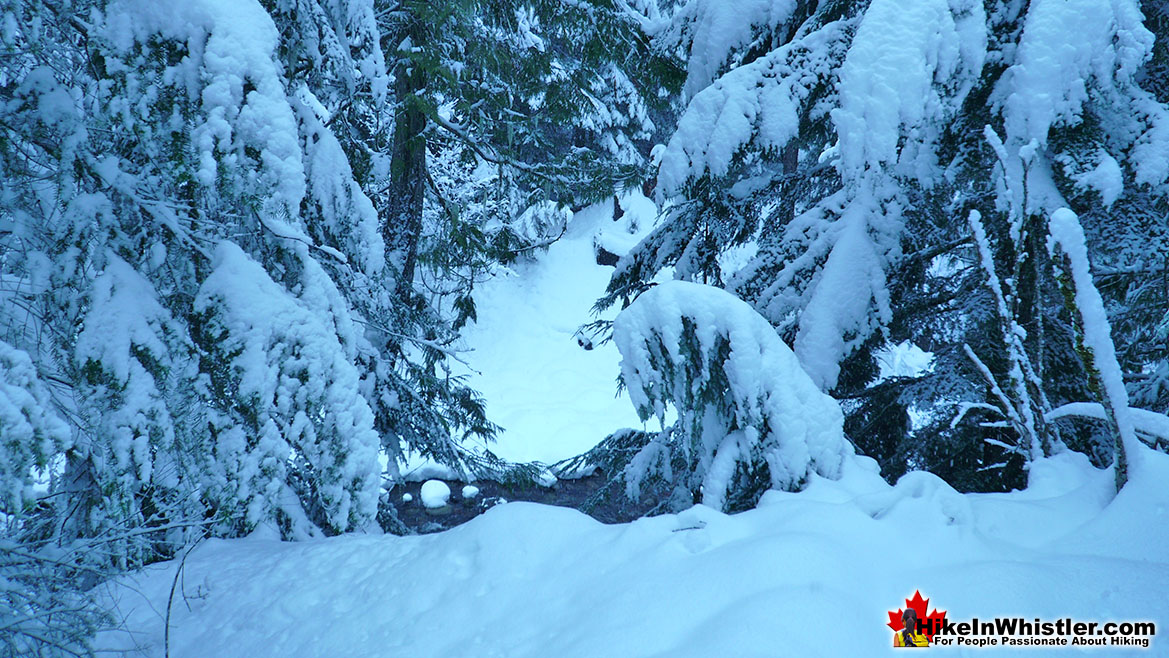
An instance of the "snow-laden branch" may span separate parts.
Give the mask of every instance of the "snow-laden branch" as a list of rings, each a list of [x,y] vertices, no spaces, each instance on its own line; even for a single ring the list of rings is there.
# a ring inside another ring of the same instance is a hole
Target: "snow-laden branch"
[[[1129,407],[1128,411],[1137,437],[1153,448],[1169,449],[1169,415],[1145,409]],[[1102,404],[1095,402],[1072,402],[1054,408],[1045,415],[1045,419],[1049,421],[1072,418],[1088,418],[1104,421],[1108,421],[1106,409]]]
[[[1102,298],[1092,279],[1085,237],[1077,215],[1067,208],[1061,208],[1052,214],[1049,224],[1048,248],[1052,255],[1063,254],[1064,286],[1071,286],[1070,292],[1080,320],[1080,334],[1078,338],[1085,351],[1088,368],[1099,388],[1104,401],[1103,409],[1116,439],[1117,445],[1116,467],[1118,488],[1123,485],[1129,474],[1140,470],[1141,446],[1137,440],[1128,402],[1128,394],[1125,387]]]

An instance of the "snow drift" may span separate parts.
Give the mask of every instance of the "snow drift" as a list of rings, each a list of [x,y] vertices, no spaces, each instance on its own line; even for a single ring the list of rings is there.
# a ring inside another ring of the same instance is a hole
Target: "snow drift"
[[[841,481],[818,478],[800,493],[768,492],[755,510],[729,517],[706,506],[620,525],[605,526],[573,510],[522,503],[505,504],[450,532],[416,537],[348,536],[292,543],[253,539],[207,541],[193,550],[176,581],[177,561],[150,567],[110,590],[127,620],[126,629],[98,638],[105,650],[137,648],[147,656],[163,656],[168,595],[176,582],[170,616],[170,657],[219,656],[472,656],[521,658],[528,656],[874,656],[892,651],[888,615],[918,590],[953,618],[1007,616],[1169,622],[1169,490],[1169,455],[1148,452],[1149,479],[1130,483],[1113,500],[1110,473],[1093,469],[1082,455],[1069,452],[1037,462],[1029,490],[1005,494],[961,495],[927,472],[911,473],[892,488],[874,474],[847,465]],[[1108,656],[1157,655],[1166,640],[1155,637],[1151,650],[1111,649]],[[985,650],[954,649],[952,656],[981,655]],[[1053,655],[1038,648],[1027,655]]]

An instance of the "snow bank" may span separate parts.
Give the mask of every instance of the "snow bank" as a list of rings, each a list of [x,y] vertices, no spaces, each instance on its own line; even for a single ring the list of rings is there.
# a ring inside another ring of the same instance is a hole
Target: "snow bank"
[[[768,492],[759,509],[729,517],[703,505],[678,513],[608,527],[572,510],[521,503],[499,505],[471,522],[444,533],[416,537],[348,536],[294,543],[253,540],[211,540],[194,549],[187,560],[171,605],[170,655],[175,658],[214,656],[410,656],[557,657],[861,656],[894,655],[887,611],[897,611],[916,589],[955,620],[1004,616],[1169,622],[1169,491],[1152,483],[1169,481],[1169,456],[1152,453],[1147,461],[1155,476],[1128,486],[1109,505],[1111,478],[1074,453],[1034,463],[1036,486],[1023,492],[962,496],[928,473],[913,474],[891,488],[874,475],[847,466],[840,481],[815,478],[803,493]],[[146,657],[163,656],[164,617],[177,563],[150,566],[109,591],[127,618],[126,630],[98,637],[102,649],[140,649]],[[1160,655],[1168,640],[1158,635],[1150,650],[1109,649],[1109,657]],[[982,656],[986,650],[954,650],[954,656]],[[1066,655],[1066,651],[1034,650],[1028,656]]]

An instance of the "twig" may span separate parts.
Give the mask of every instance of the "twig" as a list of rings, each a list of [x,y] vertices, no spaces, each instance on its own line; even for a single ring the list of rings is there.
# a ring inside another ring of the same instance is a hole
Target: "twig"
[[[169,658],[169,636],[171,615],[174,595],[180,577],[184,571],[185,561],[190,554],[207,536],[203,535],[192,544],[184,553],[177,569],[170,589],[164,626],[164,654],[165,658]]]
[[[489,153],[456,125],[436,114],[429,117],[437,125],[445,129],[462,141],[478,155],[491,163],[510,166],[547,181],[557,182],[557,179],[540,171],[531,165],[517,161],[497,153]]]
[[[482,373],[476,370],[466,361],[458,356],[458,352],[435,342],[395,332],[381,325],[358,318],[354,318],[355,322],[371,327],[384,333],[389,336],[414,343],[421,346],[433,349],[461,363],[469,368],[474,372],[481,375]]]
[[[324,253],[339,262],[348,265],[348,260],[344,253],[332,248],[318,245],[307,239],[298,236],[285,234],[277,231],[273,228],[257,213],[253,209],[252,214],[262,228],[268,231],[278,238],[292,240],[304,244],[310,248]]]

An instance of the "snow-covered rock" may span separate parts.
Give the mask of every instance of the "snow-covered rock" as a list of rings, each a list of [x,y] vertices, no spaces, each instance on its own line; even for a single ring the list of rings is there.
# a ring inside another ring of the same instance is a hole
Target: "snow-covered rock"
[[[420,494],[422,503],[426,508],[431,509],[440,508],[448,504],[451,493],[450,487],[446,483],[439,480],[427,480],[421,487]]]

